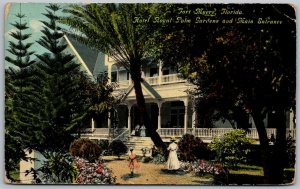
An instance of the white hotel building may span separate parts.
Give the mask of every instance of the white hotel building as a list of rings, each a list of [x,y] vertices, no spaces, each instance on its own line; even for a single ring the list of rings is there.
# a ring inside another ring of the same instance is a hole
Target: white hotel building
[[[222,120],[215,122],[215,128],[203,128],[197,124],[197,118],[194,109],[194,97],[187,92],[196,87],[180,77],[176,70],[169,68],[162,67],[162,61],[155,64],[143,65],[142,70],[142,76],[144,81],[141,84],[146,103],[146,106],[152,125],[164,140],[168,140],[171,136],[180,137],[186,133],[191,133],[205,141],[209,142],[213,136],[221,135],[234,129],[228,121],[222,122]],[[91,77],[96,78],[102,72],[107,72],[109,78],[109,82],[114,82],[118,84],[114,94],[123,93],[124,95],[122,102],[115,108],[114,115],[103,115],[102,117],[92,118],[87,130],[82,136],[93,139],[122,138],[119,135],[130,137],[130,133],[138,123],[136,119],[139,115],[136,102],[135,94],[130,75],[127,70],[108,56],[91,49],[77,42],[69,37],[64,36],[69,45],[68,51],[75,55],[75,59],[81,64],[83,68]],[[286,112],[287,120],[287,133],[295,137],[295,129],[294,112]],[[271,115],[266,117],[265,122],[269,138],[272,134],[276,135],[276,129],[271,127],[268,123]],[[258,134],[253,123],[248,133],[251,138],[258,139]],[[113,121],[118,120],[118,125]],[[250,115],[249,123],[252,120]]]

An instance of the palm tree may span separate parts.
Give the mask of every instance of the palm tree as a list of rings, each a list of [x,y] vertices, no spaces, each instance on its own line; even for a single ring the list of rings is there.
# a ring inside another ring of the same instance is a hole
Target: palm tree
[[[141,121],[146,127],[152,140],[157,147],[165,149],[165,146],[162,140],[151,124],[146,109],[145,100],[142,91],[141,84],[142,80],[141,73],[141,65],[147,61],[148,55],[147,46],[144,44],[148,44],[151,32],[149,30],[151,26],[146,24],[137,24],[133,23],[134,17],[144,17],[149,16],[152,4],[89,4],[87,5],[70,5],[72,6],[64,11],[70,15],[70,16],[62,18],[62,23],[71,26],[71,35],[81,42],[91,47],[96,48],[112,57],[117,63],[121,65],[130,72],[135,91],[137,104],[141,113]]]

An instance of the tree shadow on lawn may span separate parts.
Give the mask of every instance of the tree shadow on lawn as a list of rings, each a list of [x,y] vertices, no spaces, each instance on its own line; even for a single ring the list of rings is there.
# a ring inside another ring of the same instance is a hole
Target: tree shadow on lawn
[[[120,160],[118,157],[114,157],[112,158],[103,158],[104,162],[109,163],[107,162],[118,161],[123,161],[128,159],[126,158],[122,158],[121,156]]]
[[[192,183],[194,183],[206,185],[215,185],[213,183],[213,179],[209,180],[209,179],[205,180],[200,180],[202,181],[196,180],[192,180]]]
[[[185,172],[182,170],[181,169],[175,170],[161,169],[161,173],[165,174],[176,175],[185,175]]]
[[[130,179],[139,177],[142,175],[140,174],[134,173],[132,177],[130,173],[127,174],[125,174],[121,176],[121,180],[122,179],[126,181]]]
[[[245,185],[259,185],[263,184],[263,176],[254,175],[242,174],[230,174],[228,179],[228,183],[230,184]]]
[[[234,174],[230,173],[228,177],[228,182],[229,184],[246,185],[260,185],[264,184],[264,177],[262,176],[257,175],[241,174]],[[290,184],[293,182],[294,178],[294,171],[285,171],[284,178],[284,180],[282,184]]]

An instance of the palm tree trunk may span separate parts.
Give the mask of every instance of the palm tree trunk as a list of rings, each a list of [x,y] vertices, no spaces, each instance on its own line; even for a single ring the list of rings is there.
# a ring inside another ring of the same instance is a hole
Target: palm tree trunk
[[[140,67],[140,63],[131,63],[132,66],[130,67],[131,71],[131,76],[134,86],[134,87],[136,98],[137,103],[139,111],[141,117],[140,118],[141,124],[144,124],[152,140],[156,147],[161,148],[166,151],[166,147],[164,143],[159,135],[156,131],[152,124],[146,109],[146,106],[144,96],[142,91],[141,82],[142,81]]]

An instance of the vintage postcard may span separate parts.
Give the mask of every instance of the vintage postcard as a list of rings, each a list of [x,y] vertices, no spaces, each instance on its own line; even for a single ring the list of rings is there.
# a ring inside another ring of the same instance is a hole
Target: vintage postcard
[[[295,183],[296,109],[296,21],[295,4],[181,4],[145,3],[127,4],[119,3],[89,4],[7,3],[5,9],[5,178],[6,184],[57,184],[156,185],[290,185]]]

